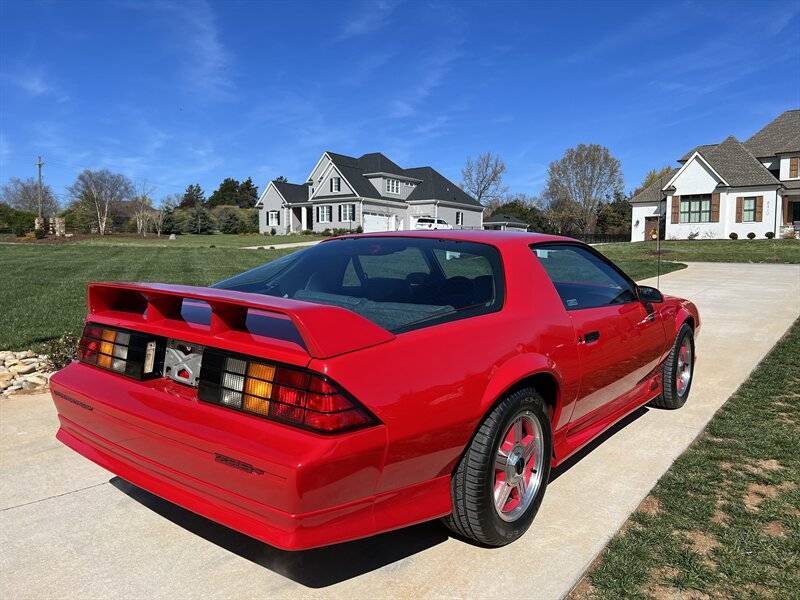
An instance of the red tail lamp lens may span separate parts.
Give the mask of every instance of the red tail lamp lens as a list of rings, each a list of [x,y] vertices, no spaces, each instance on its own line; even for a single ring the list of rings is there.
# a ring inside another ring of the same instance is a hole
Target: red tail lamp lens
[[[201,400],[217,404],[269,419],[324,433],[334,433],[374,424],[376,419],[337,385],[320,375],[295,368],[243,357],[234,356],[208,348],[204,354],[198,396]]]

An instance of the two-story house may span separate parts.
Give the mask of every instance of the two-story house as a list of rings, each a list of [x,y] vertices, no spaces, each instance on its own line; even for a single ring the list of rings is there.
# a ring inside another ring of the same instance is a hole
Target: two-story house
[[[259,230],[264,233],[284,234],[309,230],[319,232],[329,229],[356,230],[359,226],[366,232],[403,230],[414,229],[418,218],[424,216],[443,219],[454,228],[481,229],[483,222],[483,205],[431,167],[402,168],[381,153],[372,153],[356,158],[325,151],[303,184],[272,181],[265,188],[256,205],[259,210]]]
[[[800,110],[789,110],[780,115],[743,143],[731,136],[717,144],[702,145],[688,152],[678,161],[680,165],[631,198],[632,212],[631,241],[641,241],[659,234],[664,239],[710,238],[715,239],[727,238],[733,233],[742,238],[752,232],[761,239],[769,232],[779,237],[789,230],[800,229]]]

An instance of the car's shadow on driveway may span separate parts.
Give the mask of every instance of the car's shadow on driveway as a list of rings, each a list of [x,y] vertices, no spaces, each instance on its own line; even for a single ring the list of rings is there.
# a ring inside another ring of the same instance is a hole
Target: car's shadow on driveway
[[[312,550],[291,552],[278,549],[173,504],[129,483],[117,476],[109,480],[112,485],[139,503],[181,527],[227,550],[305,586],[312,588],[320,588],[344,581],[395,562],[441,543],[449,538],[447,530],[437,521],[422,524],[363,539]]]
[[[421,524],[359,540],[311,550],[291,552],[278,549],[173,504],[129,483],[117,476],[109,480],[113,486],[144,506],[181,527],[239,556],[310,588],[323,588],[375,570],[413,555],[446,541],[452,535],[437,521]],[[606,440],[648,412],[645,406],[629,415],[552,471],[550,481],[554,481]]]

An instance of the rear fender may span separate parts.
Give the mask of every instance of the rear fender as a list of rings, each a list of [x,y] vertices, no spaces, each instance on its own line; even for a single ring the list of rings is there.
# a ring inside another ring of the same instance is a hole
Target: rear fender
[[[527,378],[540,374],[547,374],[555,380],[556,386],[556,396],[553,408],[552,421],[555,430],[560,418],[563,406],[561,399],[562,377],[554,362],[546,356],[538,353],[527,353],[515,356],[504,363],[494,372],[481,400],[480,408],[482,416],[486,415],[491,409],[508,391]]]

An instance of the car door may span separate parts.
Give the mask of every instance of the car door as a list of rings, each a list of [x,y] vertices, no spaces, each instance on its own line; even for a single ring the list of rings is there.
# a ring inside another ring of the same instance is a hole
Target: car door
[[[576,334],[582,374],[578,397],[572,417],[573,422],[591,415],[600,418],[630,400],[639,383],[657,366],[663,355],[665,346],[665,332],[659,312],[637,300],[634,283],[615,266],[594,250],[580,244],[559,243],[538,245],[534,249],[570,315]]]

